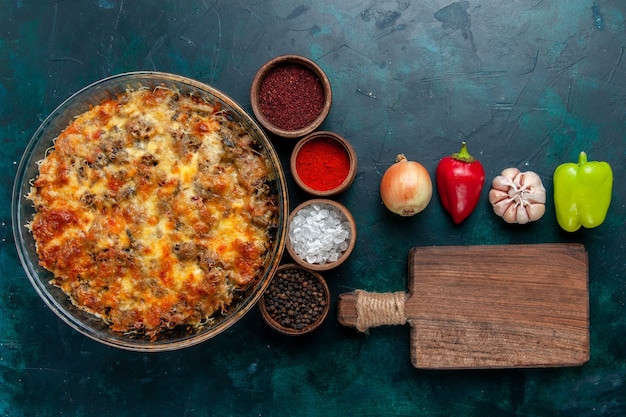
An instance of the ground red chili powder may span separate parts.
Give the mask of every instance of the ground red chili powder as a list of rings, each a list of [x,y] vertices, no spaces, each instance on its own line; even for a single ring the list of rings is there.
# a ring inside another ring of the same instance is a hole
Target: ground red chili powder
[[[266,118],[276,127],[289,131],[304,128],[313,122],[320,114],[324,105],[324,93],[322,83],[313,71],[300,65],[285,65],[274,68],[266,75],[259,88],[259,107]]]
[[[348,154],[344,147],[331,138],[323,137],[319,137],[306,142],[300,149],[296,157],[296,170],[299,177],[303,183],[314,190],[323,191],[331,190],[339,186],[345,180],[348,175],[350,167],[350,162]]]

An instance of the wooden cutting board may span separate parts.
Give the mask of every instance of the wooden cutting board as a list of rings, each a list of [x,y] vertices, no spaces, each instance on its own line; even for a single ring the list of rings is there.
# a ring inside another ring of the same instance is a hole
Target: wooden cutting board
[[[525,244],[520,245],[465,246],[453,247],[416,247],[410,251],[408,263],[408,293],[401,292],[384,294],[359,291],[341,294],[338,301],[338,319],[340,323],[363,331],[376,326],[408,323],[410,327],[410,349],[412,365],[422,369],[455,369],[577,366],[589,360],[588,262],[584,246],[579,244]]]

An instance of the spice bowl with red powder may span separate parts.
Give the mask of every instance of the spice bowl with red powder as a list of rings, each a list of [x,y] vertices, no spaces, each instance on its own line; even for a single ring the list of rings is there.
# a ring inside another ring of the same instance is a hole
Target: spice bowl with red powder
[[[290,166],[294,180],[301,189],[316,197],[330,197],[338,195],[348,189],[356,176],[357,166],[357,156],[351,144],[343,137],[337,133],[325,131],[317,131],[306,136],[297,143],[291,155]]]
[[[296,263],[308,269],[315,271],[326,271],[341,265],[350,255],[356,243],[356,223],[352,215],[347,208],[340,203],[330,199],[317,198],[306,201],[297,206],[290,214],[287,225],[287,234],[286,247],[289,254]]]
[[[268,131],[278,136],[286,138],[300,138],[316,130],[324,121],[330,110],[332,99],[332,92],[330,82],[323,70],[314,61],[299,55],[281,55],[267,62],[258,70],[253,80],[250,91],[250,99],[253,112],[260,124]]]

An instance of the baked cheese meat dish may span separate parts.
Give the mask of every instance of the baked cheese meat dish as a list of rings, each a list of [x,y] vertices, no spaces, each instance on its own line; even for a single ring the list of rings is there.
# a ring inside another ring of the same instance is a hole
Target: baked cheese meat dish
[[[151,337],[177,326],[200,327],[226,309],[237,295],[256,281],[263,269],[276,232],[278,211],[277,198],[270,185],[274,178],[267,159],[254,139],[217,104],[164,88],[128,91],[113,99],[104,101],[77,117],[56,139],[53,147],[39,164],[39,173],[27,198],[33,201],[36,212],[29,227],[34,237],[40,264],[53,273],[52,284],[61,288],[77,306],[105,320],[113,331],[144,334]]]

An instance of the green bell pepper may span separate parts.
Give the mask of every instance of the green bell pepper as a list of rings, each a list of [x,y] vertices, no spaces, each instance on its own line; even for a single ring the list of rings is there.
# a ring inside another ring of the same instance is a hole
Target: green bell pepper
[[[604,222],[611,200],[613,177],[612,169],[607,162],[597,161],[588,162],[586,152],[581,152],[577,163],[565,163],[557,167],[553,174],[554,199],[557,221],[561,228],[568,232],[574,232],[582,226],[586,228],[595,228]]]

